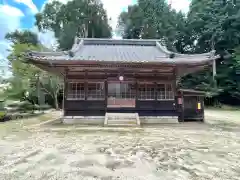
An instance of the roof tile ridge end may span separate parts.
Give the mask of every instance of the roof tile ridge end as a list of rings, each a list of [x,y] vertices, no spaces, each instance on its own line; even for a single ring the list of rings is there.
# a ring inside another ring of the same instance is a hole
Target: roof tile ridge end
[[[72,46],[71,50],[70,50],[67,52],[76,53],[84,44],[84,39],[82,38],[75,37],[73,46]]]
[[[160,50],[164,52],[167,56],[174,54],[176,53],[170,51],[165,47],[167,46],[163,46],[160,42],[159,44],[159,41],[156,41],[156,47]]]

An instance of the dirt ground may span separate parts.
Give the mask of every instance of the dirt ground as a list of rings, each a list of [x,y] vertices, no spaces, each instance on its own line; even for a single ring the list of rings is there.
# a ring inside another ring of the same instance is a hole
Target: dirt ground
[[[71,130],[63,129],[59,131],[50,131],[48,127],[42,127],[35,130],[27,130],[13,124],[17,122],[9,122],[4,124],[4,127],[9,126],[14,126],[7,133],[0,133],[0,179],[37,180],[83,180],[161,180],[159,179],[168,180],[235,180],[240,179],[240,120],[237,122],[239,112],[221,112],[212,110],[206,112],[206,123],[191,122],[187,123],[171,125],[161,125],[153,127],[113,129],[109,132],[107,129],[94,127],[75,129]],[[233,117],[228,114],[237,114]]]

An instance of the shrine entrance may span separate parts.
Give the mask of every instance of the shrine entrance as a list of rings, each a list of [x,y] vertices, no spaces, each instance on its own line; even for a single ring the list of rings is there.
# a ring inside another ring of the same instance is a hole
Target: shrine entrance
[[[136,91],[135,84],[131,82],[108,82],[108,94],[107,107],[110,108],[134,108],[136,104]]]

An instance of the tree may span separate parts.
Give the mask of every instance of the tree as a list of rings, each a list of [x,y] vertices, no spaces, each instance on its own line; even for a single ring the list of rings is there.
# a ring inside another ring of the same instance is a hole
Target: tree
[[[26,61],[25,53],[30,50],[39,51],[44,48],[39,42],[32,41],[33,38],[29,38],[29,33],[21,32],[21,36],[16,36],[11,35],[11,39],[13,43],[12,46],[10,55],[7,58],[11,66],[10,65],[13,77],[9,81],[11,85],[7,90],[6,95],[10,98],[18,99],[23,100],[27,100],[33,104],[40,103],[39,91],[41,90],[44,94],[49,95],[48,97],[52,98],[53,106],[58,109],[58,104],[57,99],[62,84],[60,79],[54,75],[48,74],[35,66],[31,64]],[[35,33],[31,33],[32,37],[36,37]],[[22,43],[26,41],[28,43]],[[29,94],[26,96],[26,92]],[[5,37],[8,38],[9,36]]]
[[[119,17],[118,24],[118,30],[122,36],[123,38],[132,39],[139,39],[141,38],[144,22],[143,23],[144,18],[143,17],[144,15],[142,9],[138,6],[140,5],[134,5],[132,6],[128,6],[128,11],[126,12],[122,12]]]
[[[68,4],[63,4],[57,1],[52,1],[54,2],[46,4],[43,12],[36,14],[36,24],[40,31],[48,30],[52,30],[54,32],[59,44],[60,49],[66,50],[70,49],[73,43],[75,36],[85,37],[100,38],[106,38],[111,37],[111,29],[108,23],[108,19],[106,13],[106,12],[103,8],[103,4],[98,0],[87,0],[89,1],[81,0],[74,0],[67,3]]]
[[[28,30],[20,31],[16,30],[16,31],[9,33],[6,34],[5,38],[15,44],[17,43],[22,44],[30,44],[35,46],[39,44],[38,38],[37,34],[34,33]]]
[[[190,44],[192,53],[203,53],[215,49],[217,54],[218,54],[222,57],[217,61],[217,74],[216,78],[219,91],[217,97],[220,101],[229,103],[229,100],[233,97],[235,93],[238,93],[238,84],[236,80],[236,76],[235,67],[238,66],[238,62],[234,59],[235,49],[239,46],[240,40],[240,13],[239,15],[240,4],[233,1],[221,1],[193,0],[190,6],[190,9],[187,20],[187,25],[189,34]],[[198,79],[198,84],[202,82],[203,76],[199,77],[197,75],[185,79],[192,82]],[[210,69],[208,77],[207,78],[209,83],[204,87],[208,86],[212,78]],[[192,83],[187,87],[194,87]]]
[[[163,0],[138,0],[138,4],[128,7],[128,12],[123,12],[120,14],[118,23],[119,25],[118,29],[121,33],[124,38],[132,38],[137,39],[141,38],[148,39],[159,39],[171,50],[181,52],[183,51],[180,41],[184,38],[185,26],[186,19],[182,13],[171,9],[167,3]]]
[[[196,0],[192,0],[189,12],[186,16],[180,12],[173,11],[164,0],[138,0],[138,4],[128,7],[128,12],[122,12],[119,18],[119,30],[125,38],[157,38],[167,45],[168,49],[182,53],[192,54],[197,53],[204,53],[215,49],[217,54],[221,56],[217,61],[217,74],[216,78],[217,84],[216,88],[212,75],[212,69],[210,68],[198,73],[184,77],[180,83],[180,86],[184,88],[192,88],[207,91],[213,97],[223,102],[229,103],[228,99],[237,98],[239,94],[239,87],[238,83],[240,79],[236,73],[236,67],[239,67],[239,61],[236,61],[236,56],[238,55],[240,43],[240,3],[236,1]]]
[[[38,80],[39,80],[39,84],[44,93],[49,95],[54,101],[54,107],[57,109],[59,109],[59,105],[58,98],[59,94],[63,87],[62,85],[63,85],[62,79],[54,75],[50,75],[45,73],[44,75],[40,76]]]
[[[231,68],[230,66],[230,71],[228,71],[228,76],[233,78],[229,81],[229,83],[227,89],[228,94],[233,98],[230,99],[235,99],[235,103],[238,104],[240,103],[240,46],[238,46],[235,50],[233,57],[233,62]]]

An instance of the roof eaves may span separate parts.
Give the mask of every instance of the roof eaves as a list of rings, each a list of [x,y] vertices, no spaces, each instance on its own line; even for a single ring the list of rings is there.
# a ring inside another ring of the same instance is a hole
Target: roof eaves
[[[64,51],[52,52],[43,52],[33,51],[29,51],[27,54],[31,56],[47,57],[50,56],[61,56],[69,54],[68,53],[68,51]]]
[[[211,51],[206,53],[196,54],[185,54],[175,53],[176,57],[187,58],[196,57],[194,58],[199,57],[204,57],[211,58],[215,58],[218,56],[214,54],[217,52],[214,50]]]
[[[174,59],[162,57],[163,58],[158,58],[159,61],[149,61],[145,60],[139,61],[108,61],[90,58],[91,59],[82,59],[78,57],[53,57],[55,56],[49,57],[41,57],[35,56],[37,57],[30,57],[30,59],[38,60],[43,61],[76,61],[89,62],[87,61],[97,62],[116,63],[153,63],[158,64],[158,63],[162,64],[181,65],[198,65],[205,64],[211,61],[213,59],[205,58],[195,58],[190,60],[183,58],[174,58]]]
[[[201,94],[205,95],[207,92],[206,91],[202,91],[193,89],[179,89],[180,92],[191,93]]]

